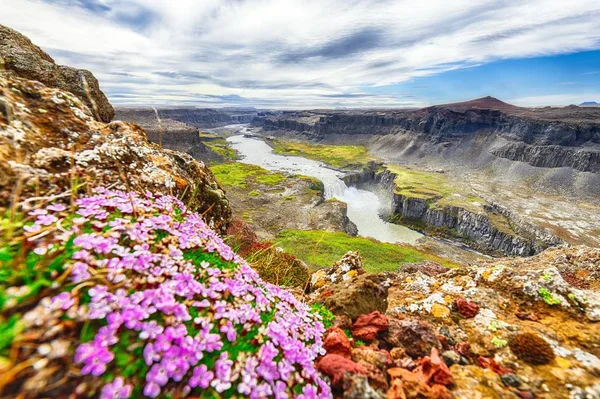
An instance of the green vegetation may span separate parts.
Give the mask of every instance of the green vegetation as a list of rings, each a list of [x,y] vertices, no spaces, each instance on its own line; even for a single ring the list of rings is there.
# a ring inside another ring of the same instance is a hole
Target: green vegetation
[[[492,344],[497,348],[502,348],[508,345],[508,341],[497,337],[493,337],[491,341]]]
[[[318,230],[309,231],[291,230],[285,230],[278,235],[276,243],[290,253],[305,261],[311,266],[317,268],[330,266],[337,261],[350,250],[358,250],[362,258],[365,270],[369,272],[392,271],[398,270],[399,266],[404,263],[432,260],[451,267],[457,265],[449,261],[418,250],[414,247],[383,243],[363,237],[353,237],[341,232],[329,232]]]
[[[354,169],[361,168],[369,162],[378,159],[369,154],[368,149],[362,146],[340,145],[326,145],[303,142],[276,140],[274,142],[274,152],[280,154],[302,156],[311,159],[321,161],[336,168],[343,169]]]
[[[263,195],[257,190],[253,190],[255,191],[251,191],[247,194],[250,195],[248,196],[255,197]]]
[[[273,186],[283,182],[287,177],[281,173],[270,172],[258,166],[237,162],[234,163],[230,163],[215,165],[210,168],[213,173],[219,182],[219,183],[227,187],[237,186],[235,187],[245,188],[248,181],[253,180],[259,183]]]
[[[223,138],[211,138],[211,140],[204,141],[203,143],[216,153],[227,160],[235,161],[239,158],[236,151],[230,147],[229,143]],[[203,137],[201,132],[200,137]]]
[[[427,171],[416,170],[397,165],[386,165],[387,169],[391,172],[397,175],[395,181],[397,194],[412,198],[418,198],[428,201],[432,206],[441,207],[448,205],[464,208],[473,212],[481,212],[482,206],[486,202],[483,198],[462,192],[456,187],[446,174]]]
[[[334,324],[335,320],[335,316],[328,308],[318,303],[314,303],[316,304],[311,305],[311,312],[320,316],[324,325],[326,329],[330,328]]]
[[[539,294],[542,298],[547,304],[552,306],[555,305],[559,305],[561,302],[559,298],[554,297],[552,293],[547,289],[543,287],[538,290]]]

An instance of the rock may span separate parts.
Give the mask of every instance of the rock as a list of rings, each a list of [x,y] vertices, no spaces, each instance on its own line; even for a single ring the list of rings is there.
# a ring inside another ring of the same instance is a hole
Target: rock
[[[117,189],[139,193],[172,194],[180,198],[190,210],[203,214],[210,227],[224,234],[231,217],[231,209],[223,191],[209,169],[185,154],[163,149],[149,142],[143,130],[134,125],[118,121],[107,124],[95,121],[91,116],[88,109],[73,95],[62,90],[49,88],[38,82],[16,79],[0,79],[0,97],[11,111],[0,115],[0,187],[6,188],[0,194],[0,207],[5,206],[12,200],[12,189],[20,179],[25,183],[21,192],[22,197],[34,197],[55,187],[70,187],[76,179],[81,190],[89,190],[96,186],[112,186]]]
[[[368,346],[363,346],[352,349],[352,360],[358,363],[367,363],[372,365],[383,371],[392,364],[392,358],[389,352]]]
[[[433,348],[442,348],[437,336],[431,328],[429,324],[417,319],[406,319],[402,320],[392,319],[389,322],[389,328],[384,340],[390,345],[394,347],[403,347],[407,354],[413,358],[416,358],[428,355]]]
[[[448,399],[452,398],[452,395],[444,385],[435,384],[431,386],[426,383],[424,375],[419,372],[411,372],[402,368],[392,368],[387,371],[392,380],[390,390],[388,390],[388,399]]]
[[[323,346],[328,354],[335,354],[350,359],[351,357],[351,345],[350,341],[343,330],[341,328],[334,326],[327,331]]]
[[[521,381],[519,379],[515,374],[511,373],[505,373],[507,374],[501,375],[501,380],[504,385],[517,388],[521,385]]]
[[[0,56],[4,61],[4,67],[9,77],[18,77],[41,82],[48,87],[61,89],[74,95],[89,108],[96,120],[109,123],[113,118],[115,113],[113,108],[104,94],[100,89],[98,81],[89,71],[76,69],[71,67],[57,65],[51,57],[22,34],[4,25],[0,25]]]
[[[342,356],[335,354],[328,354],[317,361],[316,365],[318,370],[331,378],[331,384],[333,388],[342,388],[344,373],[354,373],[363,375],[367,375],[367,370],[362,366]]]
[[[384,372],[375,366],[369,363],[361,361],[357,363],[366,370],[366,375],[368,378],[369,383],[373,388],[383,392],[387,391],[389,386]]]
[[[455,300],[455,304],[458,311],[461,315],[467,318],[471,318],[475,317],[479,310],[479,306],[475,303],[467,300],[461,297],[460,297]]]
[[[365,273],[360,256],[357,252],[349,251],[338,261],[331,267],[327,269],[321,269],[315,272],[311,277],[311,287],[314,290],[333,284],[341,282],[348,282],[360,275]]]
[[[377,336],[380,333],[387,330],[389,326],[386,316],[377,311],[372,312],[372,313],[360,315],[354,324],[352,330],[352,334],[355,339],[362,340],[368,342],[373,341]]]
[[[426,383],[430,384],[432,383],[444,385],[453,385],[453,378],[450,371],[439,355],[439,350],[434,347],[431,351],[431,355],[423,358],[421,365],[417,367],[414,372],[422,372],[425,378]]]
[[[445,273],[450,270],[450,269],[436,262],[428,261],[416,263],[407,263],[403,265],[399,270],[404,273],[413,274],[419,272],[429,276],[436,276]]]
[[[443,352],[441,356],[445,363],[448,367],[452,366],[454,364],[459,364],[461,360],[461,356],[459,354],[452,350],[448,350],[448,351]]]
[[[362,274],[353,280],[351,284],[342,282],[335,284],[326,286],[318,291],[311,293],[309,303],[320,303],[329,309],[336,315],[345,315],[354,321],[360,314],[366,314],[376,311],[385,312],[387,308],[387,287],[382,284],[385,279],[383,276],[370,274]],[[321,295],[328,292],[327,296]]]
[[[344,399],[385,399],[386,397],[384,394],[372,388],[367,377],[355,374],[345,374],[343,380],[343,395]]]

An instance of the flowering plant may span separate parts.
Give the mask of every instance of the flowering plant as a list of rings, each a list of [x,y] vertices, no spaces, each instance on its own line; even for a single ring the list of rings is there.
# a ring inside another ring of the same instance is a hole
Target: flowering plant
[[[34,222],[24,226],[28,242],[34,244],[36,250],[29,256],[41,258],[61,252],[60,277],[52,285],[59,290],[46,305],[47,314],[82,323],[80,337],[74,350],[74,360],[90,381],[100,382],[99,391],[102,398],[152,397],[167,396],[278,398],[331,398],[330,387],[314,368],[314,360],[322,351],[323,325],[317,316],[285,290],[265,282],[210,229],[198,214],[189,212],[175,197],[120,192],[100,188],[93,195],[77,199],[72,210],[57,202],[31,211]]]

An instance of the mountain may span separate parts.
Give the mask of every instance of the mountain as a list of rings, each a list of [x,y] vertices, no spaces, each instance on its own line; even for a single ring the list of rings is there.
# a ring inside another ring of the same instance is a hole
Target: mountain
[[[490,96],[484,97],[468,101],[447,104],[437,105],[437,107],[450,109],[455,110],[480,109],[505,110],[515,110],[521,108],[510,104],[509,104],[498,99]]]
[[[592,106],[592,107],[596,106],[600,106],[600,103],[599,103],[595,101],[585,101],[587,102],[583,102],[578,106]]]

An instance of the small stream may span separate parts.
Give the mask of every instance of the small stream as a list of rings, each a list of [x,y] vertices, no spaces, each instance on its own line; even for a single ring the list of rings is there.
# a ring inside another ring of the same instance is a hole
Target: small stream
[[[229,137],[227,141],[231,143],[231,147],[240,153],[243,162],[260,166],[268,170],[287,172],[291,174],[300,174],[316,178],[322,181],[324,185],[324,195],[326,199],[335,198],[348,204],[348,217],[357,226],[359,235],[371,237],[383,242],[395,243],[399,242],[412,244],[423,235],[406,227],[386,222],[379,215],[386,205],[375,193],[347,186],[341,178],[343,174],[327,167],[321,162],[295,156],[287,156],[275,154],[272,148],[260,138],[246,136],[242,134]],[[247,133],[246,128],[242,128],[240,133]]]

